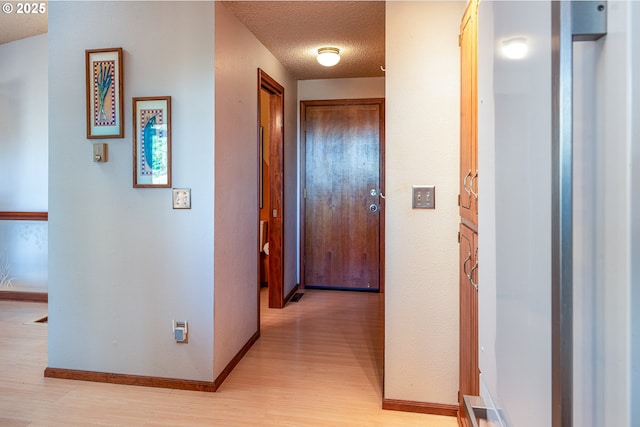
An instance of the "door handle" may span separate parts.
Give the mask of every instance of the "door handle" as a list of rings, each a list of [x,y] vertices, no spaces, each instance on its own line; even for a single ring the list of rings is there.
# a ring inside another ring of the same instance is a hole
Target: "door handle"
[[[463,263],[463,272],[465,276],[469,279],[469,274],[467,271],[467,264],[471,259],[471,252],[469,252],[467,257],[466,258]]]
[[[369,206],[369,210],[374,213],[379,211],[379,206],[376,204],[372,204]]]
[[[466,193],[470,196],[471,193],[467,187],[467,180],[471,175],[472,173],[470,169],[467,174],[465,176],[463,180],[463,188]]]
[[[473,176],[470,181],[469,189],[471,194],[473,195],[476,200],[478,200],[478,192],[474,192],[473,188],[474,182],[478,177],[478,172],[477,169],[475,173]]]
[[[551,388],[558,393],[552,393],[551,403],[553,427],[558,427],[571,421],[574,408],[570,397],[572,392],[571,388],[566,388],[565,384],[571,384],[574,370],[573,323],[573,303],[571,297],[574,288],[573,275],[573,196],[572,189],[574,185],[572,152],[574,143],[572,131],[574,127],[572,103],[574,99],[573,41],[595,41],[607,33],[607,12],[606,2],[592,2],[573,1],[569,2],[551,2],[552,21],[552,54],[551,61],[552,87],[556,88],[552,97],[551,178],[551,255],[554,260],[551,273],[551,312],[549,318],[553,319],[551,330],[552,376]],[[603,49],[607,49],[605,41]]]
[[[474,265],[471,269],[471,270],[467,276],[470,283],[475,289],[477,292],[478,290],[478,284],[474,282],[473,277],[473,275],[474,271],[478,269],[478,262],[477,259]]]

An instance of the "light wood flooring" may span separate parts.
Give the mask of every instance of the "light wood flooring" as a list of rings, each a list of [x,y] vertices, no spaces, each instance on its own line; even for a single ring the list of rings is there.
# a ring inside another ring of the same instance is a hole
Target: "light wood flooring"
[[[32,323],[47,313],[47,304],[0,301],[0,427],[43,426],[306,426],[406,426],[457,427],[456,418],[384,410],[380,409],[382,388],[383,294],[307,290],[300,302],[290,303],[282,310],[268,309],[263,299],[261,311],[261,337],[222,385],[217,393],[196,392],[44,378],[43,371],[47,364],[47,325]]]

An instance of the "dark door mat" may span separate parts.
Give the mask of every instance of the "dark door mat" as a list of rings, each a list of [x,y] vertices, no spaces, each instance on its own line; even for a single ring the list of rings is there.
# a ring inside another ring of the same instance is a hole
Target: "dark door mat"
[[[297,302],[302,298],[304,294],[302,293],[296,293],[291,297],[290,301],[293,302]]]

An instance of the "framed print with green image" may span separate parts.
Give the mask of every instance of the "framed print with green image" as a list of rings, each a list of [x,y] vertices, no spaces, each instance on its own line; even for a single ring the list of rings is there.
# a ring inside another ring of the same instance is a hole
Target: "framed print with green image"
[[[123,48],[112,48],[110,49],[94,49],[85,51],[86,72],[86,102],[87,138],[91,139],[104,138],[124,138],[123,107]]]

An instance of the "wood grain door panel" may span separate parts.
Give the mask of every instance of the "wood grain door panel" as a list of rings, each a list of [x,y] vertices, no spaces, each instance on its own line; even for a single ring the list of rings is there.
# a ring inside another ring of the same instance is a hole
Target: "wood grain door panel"
[[[381,115],[382,111],[380,103],[339,103],[334,104],[304,105],[305,139],[305,177],[304,238],[304,277],[305,287],[370,290],[378,290],[380,286],[380,232],[381,204],[380,193]],[[375,190],[377,195],[371,196],[371,190]]]
[[[477,146],[477,2],[470,2],[466,13],[461,23],[460,44],[460,68],[461,72],[460,113],[460,213],[462,218],[477,226],[477,205],[478,183]]]
[[[460,225],[460,278],[459,282],[460,302],[460,363],[459,368],[460,382],[459,386],[460,398],[460,407],[464,414],[462,395],[479,395],[478,337],[478,302],[477,279],[478,275],[477,250],[477,234],[472,230],[464,225]]]

